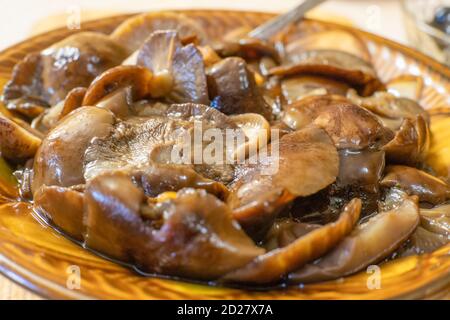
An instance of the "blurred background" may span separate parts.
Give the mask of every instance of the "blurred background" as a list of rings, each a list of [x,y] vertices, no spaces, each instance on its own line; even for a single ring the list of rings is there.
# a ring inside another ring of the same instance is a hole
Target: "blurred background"
[[[297,4],[299,0],[213,0],[166,0],[162,1],[148,0],[66,0],[62,1],[46,0],[16,0],[12,1],[4,0],[0,14],[1,35],[0,40],[0,50],[25,39],[30,36],[47,31],[56,27],[67,26],[73,28],[85,21],[119,13],[167,9],[206,8],[234,9],[276,12],[285,12]],[[407,45],[417,48],[441,61],[449,60],[446,50],[450,41],[448,34],[444,31],[450,32],[450,17],[444,8],[450,6],[450,0],[329,0],[311,12],[308,16],[316,18],[352,25]]]

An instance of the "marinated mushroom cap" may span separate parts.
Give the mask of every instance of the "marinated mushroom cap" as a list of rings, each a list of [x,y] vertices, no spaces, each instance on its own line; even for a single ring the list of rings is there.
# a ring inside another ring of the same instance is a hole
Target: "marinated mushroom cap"
[[[337,30],[326,30],[307,34],[296,40],[288,42],[285,46],[285,54],[288,58],[290,60],[294,59],[295,55],[301,54],[302,52],[316,50],[331,50],[342,51],[355,56],[365,61],[370,62],[370,55],[366,46],[360,38],[352,32],[343,30],[335,29]]]
[[[263,115],[267,120],[272,120],[272,112],[271,108],[265,101],[259,88],[257,87],[253,73],[248,68],[246,63],[243,59],[236,57],[229,57],[215,64],[207,71],[209,95],[212,101],[211,105],[215,108],[226,114],[256,113]]]
[[[305,283],[330,280],[345,276],[356,272],[364,268],[385,258],[400,246],[415,230],[419,221],[419,211],[416,198],[405,198],[401,204],[389,211],[381,212],[358,226],[348,235],[331,251],[316,262],[308,264],[289,275],[289,281],[297,283]]]
[[[47,186],[43,185],[35,192],[33,200],[34,208],[55,226],[70,236],[80,241],[83,240],[84,228],[83,222],[84,204],[84,193],[68,188],[56,186]]]
[[[300,53],[300,54],[290,57],[288,62],[280,66],[275,67],[270,70],[270,74],[284,77],[302,74],[309,74],[325,76],[341,80],[356,88],[362,95],[366,96],[383,87],[372,66],[364,60],[345,52],[333,50],[313,50]]]
[[[275,282],[279,280],[290,272],[295,270],[302,266],[308,262],[318,258],[327,252],[340,242],[345,236],[351,232],[359,218],[361,207],[361,200],[357,199],[353,199],[343,210],[338,220],[334,222],[313,230],[284,247],[273,250],[263,255],[258,256],[257,258],[242,268],[228,274],[223,277],[223,281],[259,284],[266,284]]]
[[[207,104],[209,103],[207,85],[203,57],[199,50],[193,44],[183,45],[176,31],[172,30],[166,31],[156,31],[150,35],[140,49],[137,58],[137,64],[145,67],[152,71],[153,76],[150,93],[153,98],[163,97],[169,101],[175,103],[184,103],[189,102]]]
[[[113,126],[107,135],[99,136],[95,139],[91,139],[85,147],[84,160],[84,178],[88,181],[101,173],[118,169],[125,170],[143,167],[150,164],[150,156],[152,149],[159,144],[163,144],[171,141],[175,141],[177,137],[173,135],[181,133],[175,129],[189,129],[190,126],[181,124],[174,121],[161,117],[154,117],[152,118],[131,118],[125,121],[120,122]]]
[[[115,258],[133,263],[143,271],[208,280],[213,280],[244,265],[259,255],[264,253],[263,249],[257,247],[245,234],[236,222],[232,220],[229,208],[223,202],[202,190],[186,189],[178,192],[175,198],[155,205],[148,204],[142,191],[135,186],[128,177],[115,173],[99,176],[90,182],[86,190],[86,220],[87,229],[85,241],[86,246]]]
[[[194,36],[198,39],[200,43],[207,43],[207,35],[197,22],[181,14],[168,12],[156,12],[154,13],[146,13],[134,16],[126,20],[113,31],[111,35],[111,38],[124,45],[127,49],[129,54],[139,49],[141,45],[145,42],[149,35],[156,31],[163,30],[176,30],[179,34],[181,38],[190,38]]]
[[[87,87],[94,78],[110,68],[120,64],[126,56],[126,51],[121,45],[104,34],[92,32],[80,32],[65,39],[53,45],[39,53],[32,54],[28,56],[14,68],[11,79],[4,88],[4,98],[9,101],[20,98],[35,98],[43,101],[45,106],[54,105],[65,98],[69,91],[77,87]]]
[[[27,126],[23,126],[13,120],[8,118],[0,113],[0,149],[1,155],[7,159],[20,162],[33,157],[41,144],[41,140],[40,136]]]
[[[445,202],[450,196],[450,187],[446,182],[423,171],[412,167],[396,165],[386,167],[385,175],[381,182],[382,187],[398,187],[400,188],[410,195],[417,195],[420,202],[427,202],[433,204],[439,204]]]
[[[346,98],[336,95],[325,95],[321,96],[311,96],[298,101],[288,107],[283,117],[283,121],[293,129],[297,130],[312,123],[324,129],[330,136],[338,149],[346,148],[357,149],[361,149],[378,144],[383,144],[392,138],[392,133],[382,125],[380,121],[371,113],[364,109],[350,102]]]
[[[385,151],[387,160],[391,163],[415,166],[425,159],[430,145],[431,135],[427,121],[420,115],[419,115],[413,120],[407,118],[403,120],[402,124],[396,133],[393,139],[386,144],[383,148]]]
[[[281,83],[281,88],[283,96],[287,104],[291,104],[296,101],[311,95],[320,95],[329,94],[345,96],[349,87],[346,83],[322,76],[302,75],[284,78]]]
[[[233,215],[251,235],[257,238],[265,234],[268,225],[272,223],[282,207],[298,196],[307,196],[313,194],[334,182],[338,174],[339,158],[335,147],[326,132],[316,127],[308,127],[301,130],[284,135],[279,141],[273,141],[268,149],[276,152],[268,165],[264,159],[255,165],[244,165],[237,169],[238,178],[230,186],[231,193],[227,201],[233,209]],[[265,171],[274,165],[271,171]]]
[[[75,185],[84,184],[85,180],[83,174],[84,155],[86,149],[93,138],[107,136],[113,128],[113,124],[115,121],[114,115],[108,110],[96,107],[83,107],[76,110],[65,118],[52,130],[45,137],[36,153],[33,168],[34,172],[32,188],[34,194],[42,185],[67,187]]]
[[[235,56],[240,57],[248,61],[257,61],[264,57],[268,57],[276,63],[281,62],[281,58],[280,53],[273,42],[257,38],[249,37],[248,34],[252,29],[248,27],[239,27],[229,32],[223,37],[222,41],[213,44],[214,49],[220,56],[225,57]]]

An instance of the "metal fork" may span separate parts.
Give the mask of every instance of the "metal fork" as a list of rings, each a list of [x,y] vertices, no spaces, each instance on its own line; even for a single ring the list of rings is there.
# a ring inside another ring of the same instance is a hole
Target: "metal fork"
[[[247,34],[247,36],[264,40],[268,39],[272,36],[277,33],[290,24],[294,23],[300,20],[305,14],[308,11],[322,3],[327,0],[303,0],[298,6],[292,9],[286,13],[278,16],[270,20],[254,29]]]

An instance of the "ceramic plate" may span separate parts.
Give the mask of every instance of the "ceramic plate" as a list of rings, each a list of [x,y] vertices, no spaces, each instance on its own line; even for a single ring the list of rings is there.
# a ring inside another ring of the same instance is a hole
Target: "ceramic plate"
[[[58,298],[141,299],[340,299],[431,298],[443,297],[448,294],[450,283],[450,244],[430,254],[400,259],[381,265],[381,288],[370,290],[367,285],[370,274],[364,272],[336,281],[265,291],[256,291],[215,287],[172,280],[140,276],[131,269],[107,260],[80,247],[34,217],[30,204],[4,201],[0,206],[0,271],[13,280],[45,297]],[[400,74],[420,75],[425,82],[420,102],[427,109],[450,106],[450,69],[416,51],[380,37],[355,29],[317,21],[308,21],[314,29],[344,28],[357,34],[366,42],[373,63],[382,80],[386,81]],[[186,15],[199,21],[212,38],[218,38],[231,29],[241,26],[255,27],[274,15],[266,13],[227,11],[203,11],[183,11]],[[78,30],[70,30],[62,28],[32,38],[0,53],[0,89],[9,78],[12,67],[28,53],[40,50]],[[441,115],[432,117],[433,146],[428,162],[442,175],[448,176],[450,165],[450,116]],[[108,33],[130,15],[123,15],[84,23],[81,31],[92,30]],[[15,192],[7,175],[0,178],[0,195],[6,196]],[[73,273],[79,270],[81,278],[80,289],[72,289]],[[5,171],[4,163],[0,163],[0,171]]]

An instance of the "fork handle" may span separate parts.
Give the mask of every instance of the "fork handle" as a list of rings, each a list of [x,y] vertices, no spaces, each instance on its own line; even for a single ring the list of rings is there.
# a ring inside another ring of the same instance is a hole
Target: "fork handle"
[[[268,39],[272,36],[280,31],[287,26],[300,20],[305,14],[308,11],[322,3],[327,0],[303,0],[298,6],[292,9],[286,13],[278,16],[270,20],[254,29],[247,34],[247,36],[264,40]]]

